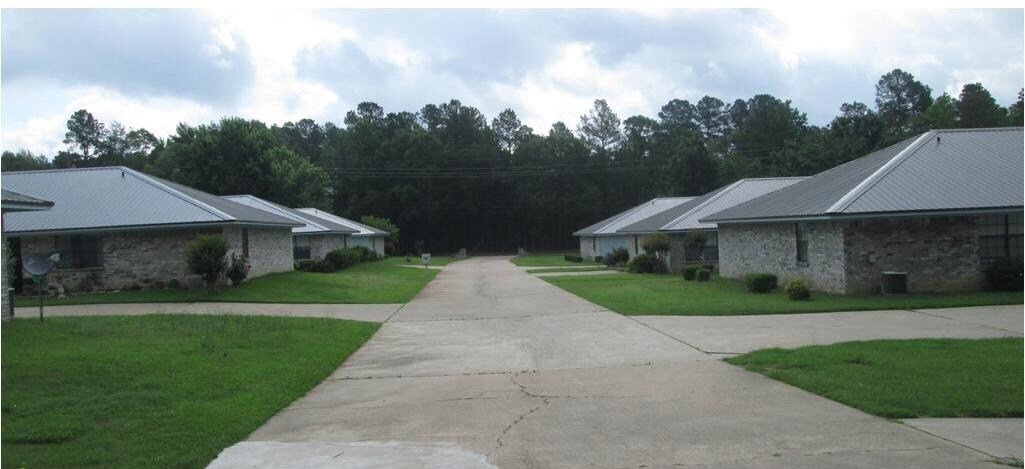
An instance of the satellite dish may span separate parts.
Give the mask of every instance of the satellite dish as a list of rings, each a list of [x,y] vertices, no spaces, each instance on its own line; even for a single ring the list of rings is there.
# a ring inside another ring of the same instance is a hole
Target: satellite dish
[[[49,256],[37,253],[27,255],[23,260],[23,267],[26,272],[35,277],[42,277],[50,273],[59,261],[60,255],[56,253]]]

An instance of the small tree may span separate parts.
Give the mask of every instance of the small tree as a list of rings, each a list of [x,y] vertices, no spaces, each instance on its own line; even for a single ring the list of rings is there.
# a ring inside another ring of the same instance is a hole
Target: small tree
[[[220,275],[227,269],[228,265],[225,257],[228,251],[228,242],[219,236],[200,235],[185,247],[186,264],[190,272],[202,276],[209,290],[213,290]]]
[[[651,235],[646,239],[642,245],[642,247],[646,253],[656,255],[661,252],[669,251],[671,248],[671,241],[668,235],[659,232]]]
[[[686,235],[687,249],[692,249],[698,252],[700,261],[704,261],[704,250],[708,241],[707,235],[705,233],[698,231],[691,232]]]
[[[387,244],[393,247],[398,245],[400,229],[388,218],[387,218],[368,215],[361,217],[360,222],[368,226],[379,229],[388,233],[388,236],[386,240]]]

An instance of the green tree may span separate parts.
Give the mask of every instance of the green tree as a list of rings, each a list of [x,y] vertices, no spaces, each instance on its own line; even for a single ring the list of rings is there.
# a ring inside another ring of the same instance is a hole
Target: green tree
[[[1004,109],[999,106],[989,92],[980,83],[964,84],[956,104],[962,128],[973,128],[996,127],[1002,125],[1007,118]]]
[[[925,119],[931,129],[949,129],[958,127],[958,113],[957,104],[953,98],[948,94],[944,93],[934,101],[932,105],[925,111]]]
[[[66,124],[67,130],[63,142],[72,148],[78,150],[79,160],[88,160],[95,155],[92,153],[104,142],[106,135],[106,130],[105,125],[94,117],[91,113],[84,109],[81,109],[72,114]]]
[[[492,128],[496,135],[502,148],[511,154],[515,149],[520,138],[520,130],[523,125],[513,110],[507,108],[498,115],[492,122]]]
[[[365,215],[360,218],[360,223],[388,232],[387,242],[398,244],[399,239],[400,229],[390,220],[386,218],[370,215]]]
[[[926,85],[915,79],[913,75],[898,68],[882,76],[876,85],[876,103],[879,115],[887,129],[888,135],[895,141],[906,137],[924,130],[924,124],[922,116],[932,104],[931,89]]]
[[[621,143],[623,139],[621,127],[621,121],[604,99],[595,99],[593,108],[586,115],[581,115],[577,130],[582,140],[593,153],[605,154],[617,148]]]
[[[22,149],[16,152],[7,151],[3,151],[0,163],[4,172],[27,171],[49,169],[53,166],[43,155],[35,155],[30,151]]]
[[[279,146],[268,151],[267,156],[270,161],[271,172],[270,177],[274,190],[263,195],[278,203],[290,207],[311,206],[327,210],[331,205],[330,181],[327,173],[306,159],[284,146]]]
[[[185,260],[190,273],[202,276],[208,290],[213,291],[220,276],[228,267],[226,256],[230,246],[224,238],[216,236],[199,235],[185,247]]]
[[[1025,95],[1025,89],[1021,89],[1018,94],[1018,100],[1013,105],[1009,106],[1006,111],[1007,115],[1007,126],[1023,126],[1025,123]]]

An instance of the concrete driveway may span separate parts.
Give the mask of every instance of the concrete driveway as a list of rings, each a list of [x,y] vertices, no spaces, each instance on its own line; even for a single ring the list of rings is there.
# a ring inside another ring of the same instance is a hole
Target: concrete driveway
[[[877,468],[992,467],[991,456],[901,424],[883,420],[724,363],[684,341],[640,321],[612,313],[526,274],[503,258],[473,258],[447,267],[414,301],[401,308],[370,341],[327,380],[257,429],[248,439],[223,451],[210,468],[297,467],[439,467],[568,468],[572,467]]]

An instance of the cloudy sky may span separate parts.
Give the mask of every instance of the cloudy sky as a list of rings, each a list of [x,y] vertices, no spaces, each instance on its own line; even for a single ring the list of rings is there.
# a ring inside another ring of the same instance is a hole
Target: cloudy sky
[[[574,127],[595,98],[605,98],[622,119],[638,113],[653,116],[672,97],[695,101],[707,94],[729,101],[764,92],[791,100],[816,124],[827,124],[844,101],[874,102],[874,85],[880,75],[896,67],[908,70],[938,93],[956,93],[964,83],[982,82],[1003,106],[1012,103],[1023,84],[1023,10],[870,11],[660,10],[479,10],[295,11],[73,10],[6,10],[0,11],[0,148],[12,150],[24,148],[50,155],[61,149],[65,121],[72,112],[84,107],[106,122],[117,120],[130,127],[145,127],[162,138],[172,133],[178,122],[204,123],[232,114],[277,123],[307,117],[338,122],[360,101],[375,101],[390,111],[410,111],[454,98],[479,108],[490,118],[509,106],[535,131],[544,132],[557,120]]]

